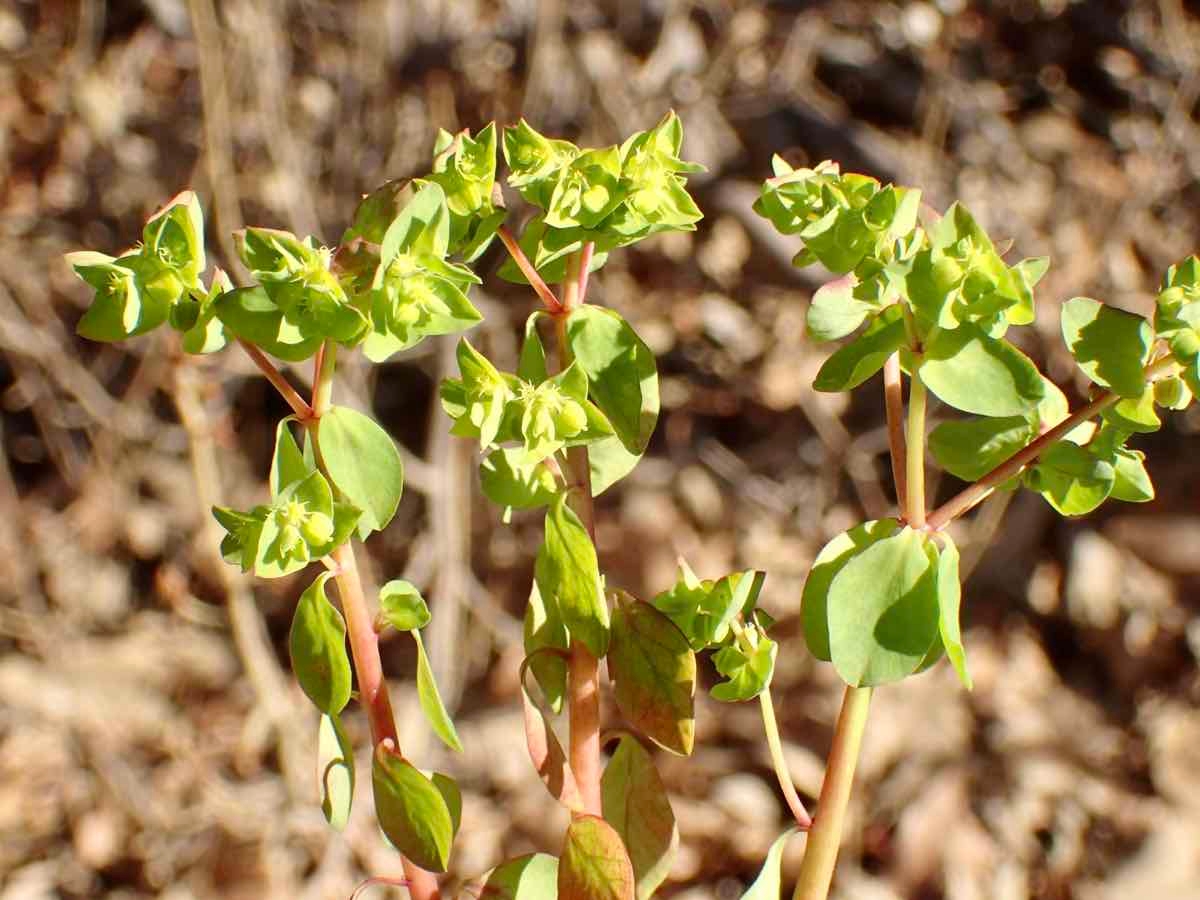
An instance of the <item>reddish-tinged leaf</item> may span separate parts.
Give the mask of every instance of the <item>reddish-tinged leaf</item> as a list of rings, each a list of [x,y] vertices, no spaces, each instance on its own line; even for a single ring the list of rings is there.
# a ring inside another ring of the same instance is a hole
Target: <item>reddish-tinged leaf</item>
[[[602,778],[602,806],[604,818],[619,834],[628,850],[636,881],[637,900],[647,900],[667,877],[679,840],[676,822],[665,787],[649,753],[635,738],[623,737]]]
[[[613,614],[611,641],[607,659],[609,671],[615,686],[615,698],[619,709],[627,721],[664,749],[682,755],[691,754],[694,738],[694,698],[696,679],[696,661],[687,638],[671,619],[650,604],[642,603],[624,592],[616,591],[617,604]]]
[[[525,687],[525,673],[530,663],[528,657],[521,669],[520,675],[525,729],[528,752],[539,776],[553,797],[572,811],[582,811],[584,807],[580,792],[572,771],[568,765],[565,752],[553,731],[546,715],[534,701]]]
[[[601,818],[590,815],[579,815],[574,818],[566,833],[558,871],[558,900],[636,900],[633,868],[621,838],[611,826]]]

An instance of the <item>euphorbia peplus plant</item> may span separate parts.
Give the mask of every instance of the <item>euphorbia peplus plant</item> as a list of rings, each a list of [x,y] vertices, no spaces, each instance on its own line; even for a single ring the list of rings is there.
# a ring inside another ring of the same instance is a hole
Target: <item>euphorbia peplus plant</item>
[[[687,192],[680,122],[672,115],[611,148],[587,149],[542,136],[523,121],[499,135],[511,184],[534,210],[518,238],[503,225],[507,213],[496,180],[497,130],[438,135],[432,172],[417,180],[391,182],[364,198],[335,249],[282,231],[249,227],[237,235],[237,249],[257,284],[237,289],[218,269],[204,286],[203,218],[194,194],[180,195],[146,224],[142,245],[116,258],[83,251],[67,258],[97,294],[78,331],[95,340],[116,341],[171,324],[188,353],[208,353],[239,342],[293,409],[277,427],[268,502],[246,511],[217,508],[226,560],[267,579],[325,566],[298,600],[289,645],[297,680],[321,713],[317,745],[323,811],[336,828],[346,823],[354,787],[354,756],[341,721],[355,682],[370,725],[374,803],[382,832],[403,855],[406,887],[419,900],[442,896],[433,872],[445,871],[460,816],[461,798],[450,777],[418,770],[403,754],[380,663],[378,635],[387,628],[410,632],[417,644],[417,692],[430,725],[450,748],[461,745],[439,696],[419,633],[431,616],[418,590],[400,579],[385,584],[373,612],[357,575],[353,542],[387,526],[399,502],[404,476],[394,442],[369,416],[331,403],[338,348],[357,348],[377,363],[432,336],[464,331],[482,318],[466,295],[478,278],[470,268],[497,235],[510,253],[499,276],[531,286],[544,306],[528,318],[516,373],[503,372],[464,338],[457,349],[461,377],[444,383],[440,394],[456,434],[479,442],[481,488],[509,520],[514,510],[544,510],[544,534],[524,619],[526,654],[521,680],[529,753],[549,792],[572,813],[561,852],[508,860],[463,889],[516,899],[644,900],[664,882],[678,838],[670,803],[646,742],[674,754],[692,753],[697,651],[713,651],[718,701],[758,700],[773,763],[796,824],[774,844],[746,900],[779,896],[781,850],[794,830],[811,830],[796,898],[823,898],[828,892],[871,688],[925,670],[945,654],[970,686],[959,630],[958,554],[943,527],[993,490],[1028,484],[1066,515],[1086,513],[1109,496],[1137,502],[1153,496],[1139,453],[1124,448],[1130,434],[1158,428],[1155,405],[1182,408],[1200,386],[1200,265],[1193,259],[1169,272],[1154,325],[1082,297],[1064,305],[1064,336],[1083,370],[1104,391],[1071,416],[1065,398],[1004,335],[1009,326],[1033,321],[1032,287],[1046,268],[1044,259],[1007,266],[963,207],[939,217],[920,208],[919,193],[823,166],[794,172],[779,160],[757,208],[783,231],[805,241],[798,265],[818,261],[840,276],[812,298],[808,330],[821,341],[862,334],[831,356],[817,377],[818,390],[850,390],[882,369],[900,517],[861,525],[834,539],[819,555],[803,592],[802,619],[810,651],[833,664],[848,686],[815,820],[809,818],[787,775],[769,687],[777,651],[769,616],[756,605],[765,575],[751,570],[702,581],[683,563],[678,581],[646,603],[605,582],[594,542],[593,497],[629,473],[645,451],[659,412],[657,369],[650,349],[616,312],[586,303],[589,277],[612,251],[662,231],[693,230],[701,214]],[[948,472],[976,483],[927,516],[924,492],[926,391],[974,417],[943,422],[930,434],[929,449]],[[607,766],[602,763],[599,660],[605,659],[622,728]],[[268,357],[314,364],[313,394],[305,400]],[[569,732],[565,751],[552,726],[564,710]],[[905,438],[902,371],[911,378]],[[334,579],[341,610],[325,594]]]
[[[1141,453],[1126,446],[1131,436],[1161,427],[1156,407],[1182,409],[1200,389],[1200,263],[1193,257],[1167,271],[1152,321],[1081,296],[1061,305],[1062,334],[1068,350],[1094,386],[1089,403],[1071,413],[1066,398],[1006,336],[1009,328],[1034,321],[1033,289],[1048,267],[1045,257],[1008,264],[968,211],[957,203],[940,216],[921,204],[919,192],[840,171],[833,162],[795,170],[776,157],[775,176],[765,183],[755,209],[780,231],[804,241],[794,265],[821,264],[837,277],[815,293],[808,311],[807,331],[816,342],[856,336],[826,359],[813,384],[820,391],[850,391],[882,370],[892,467],[900,515],[861,524],[830,540],[815,560],[803,591],[801,614],[806,643],[816,658],[830,661],[847,687],[794,899],[815,900],[828,896],[846,806],[873,688],[922,672],[946,655],[966,688],[972,687],[961,637],[959,555],[945,527],[996,490],[1033,489],[1063,516],[1085,515],[1107,499],[1144,503],[1155,496]],[[971,484],[935,510],[926,511],[926,448],[944,470]],[[943,420],[926,436],[927,394],[967,416]],[[907,412],[901,382],[909,380]]]
[[[388,183],[363,199],[336,248],[280,230],[250,227],[235,234],[237,251],[256,284],[238,288],[218,269],[205,286],[204,220],[195,194],[181,194],[148,221],[140,245],[116,258],[85,251],[67,259],[97,294],[78,331],[91,339],[116,342],[170,323],[187,353],[213,353],[231,340],[240,344],[293,409],[277,426],[267,502],[247,510],[213,509],[227,534],[220,548],[227,561],[267,579],[288,576],[318,563],[325,567],[298,599],[290,637],[291,660],[299,684],[321,714],[317,744],[323,812],[336,828],[346,823],[355,784],[354,756],[341,720],[355,684],[370,725],[373,793],[379,826],[403,856],[407,889],[420,900],[442,896],[433,872],[446,872],[462,798],[452,778],[422,772],[403,754],[382,671],[378,641],[385,628],[409,632],[416,641],[418,698],[435,732],[454,750],[462,746],[438,693],[419,633],[431,616],[419,591],[403,580],[388,581],[373,612],[356,572],[354,542],[388,526],[400,499],[404,473],[393,441],[369,415],[331,404],[338,351],[357,348],[376,363],[431,337],[466,330],[482,318],[466,294],[479,279],[469,267],[499,234],[511,257],[498,274],[532,286],[546,308],[529,317],[517,373],[504,373],[464,339],[458,349],[461,378],[444,383],[441,398],[458,434],[479,441],[482,490],[505,511],[545,508],[545,535],[525,616],[527,658],[521,673],[529,751],[548,788],[573,814],[559,857],[537,854],[503,863],[466,890],[522,898],[649,898],[666,876],[678,837],[667,794],[640,736],[677,755],[692,752],[696,651],[713,648],[723,680],[712,692],[727,701],[760,697],[779,771],[783,761],[767,688],[776,646],[764,633],[771,620],[755,606],[764,576],[750,571],[702,582],[684,564],[679,582],[648,603],[605,585],[594,544],[592,497],[629,473],[647,447],[660,408],[655,360],[646,345],[617,313],[586,304],[588,273],[602,266],[609,252],[663,231],[693,230],[701,215],[686,189],[685,176],[701,168],[681,160],[682,125],[669,113],[657,126],[608,148],[588,149],[543,137],[523,121],[501,136],[511,184],[536,210],[518,239],[502,224],[507,213],[496,181],[497,129],[438,135],[433,170],[423,178]],[[616,704],[628,726],[602,772],[599,660],[606,658]],[[269,357],[293,363],[314,360],[313,396],[301,398]],[[570,749],[565,753],[550,724],[566,706]],[[331,578],[336,582],[339,610],[325,593]],[[789,782],[789,803],[804,816]]]

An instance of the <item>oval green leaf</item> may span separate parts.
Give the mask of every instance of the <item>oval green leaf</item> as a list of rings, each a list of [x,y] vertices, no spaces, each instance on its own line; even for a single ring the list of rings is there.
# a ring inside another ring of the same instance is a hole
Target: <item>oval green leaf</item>
[[[806,642],[811,653],[817,658],[827,662],[831,660],[829,625],[828,618],[829,591],[833,578],[862,550],[897,533],[901,527],[895,518],[863,523],[835,537],[826,544],[814,561],[803,589],[801,601],[801,616]]]
[[[877,373],[884,365],[888,357],[905,345],[907,338],[903,316],[899,304],[888,307],[875,318],[863,334],[831,355],[822,366],[813,383],[814,390],[825,392],[839,392],[853,389]]]
[[[583,642],[594,656],[603,657],[608,649],[610,624],[608,607],[604,597],[595,549],[583,523],[567,503],[567,494],[560,494],[549,508],[545,518],[545,537],[535,563],[535,577],[541,596],[549,605],[553,605],[573,637]]]
[[[959,553],[956,546],[948,534],[942,533],[938,536],[945,546],[937,547],[937,584],[939,619],[939,631],[944,648],[961,682],[968,690],[972,689],[972,681],[966,663],[965,650],[962,643],[960,623],[961,589],[959,570]]]
[[[828,622],[831,659],[840,677],[851,686],[878,685],[897,681],[915,672],[939,636],[937,559],[920,533],[906,527],[897,534],[878,541],[854,554],[831,580],[828,593]]]
[[[606,416],[629,453],[639,454],[645,451],[657,421],[660,406],[658,376],[653,353],[622,317],[612,310],[592,305],[583,305],[571,311],[567,326],[568,342],[575,359],[588,377],[590,398]]]
[[[1041,375],[1031,360],[1010,343],[990,336],[976,325],[965,323],[952,330],[938,331],[928,343],[919,370],[920,379],[940,400],[957,409],[979,415],[997,417],[1024,415],[1033,412],[1045,395],[1045,386]]]
[[[1136,398],[1142,394],[1146,384],[1144,369],[1155,339],[1154,328],[1143,317],[1112,307],[1087,297],[1075,297],[1062,305],[1061,322],[1064,340],[1080,368],[1093,382],[1111,389],[1123,397]]]
[[[289,637],[289,649],[293,670],[302,689],[318,709],[327,715],[336,715],[347,705],[351,692],[351,667],[345,644],[345,624],[341,615],[327,599],[324,587],[331,573],[322,573],[303,594],[297,605]]]
[[[410,631],[424,627],[432,618],[425,600],[415,586],[404,580],[397,579],[388,582],[381,588],[379,594],[381,615],[388,625],[399,631]]]
[[[361,537],[386,526],[393,516],[399,503],[403,486],[403,466],[401,457],[392,439],[383,428],[368,416],[347,407],[333,406],[319,421],[317,437],[321,458],[334,485],[353,504],[363,511],[358,524]]]

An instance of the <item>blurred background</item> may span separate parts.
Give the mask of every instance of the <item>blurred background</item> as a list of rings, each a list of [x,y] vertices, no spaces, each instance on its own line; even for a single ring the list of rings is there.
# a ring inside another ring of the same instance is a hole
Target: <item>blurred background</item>
[[[1199,22],[1178,1],[680,2],[364,0],[149,0],[143,3],[6,0],[0,7],[0,798],[0,898],[345,898],[366,874],[399,874],[374,827],[365,783],[345,834],[329,831],[316,804],[315,715],[288,674],[285,641],[299,581],[248,582],[218,560],[208,505],[259,502],[281,402],[238,352],[184,359],[164,332],[114,347],[85,343],[72,331],[89,298],[60,257],[80,247],[115,253],[137,239],[143,219],[182,188],[196,188],[209,214],[212,255],[229,267],[229,231],[245,224],[283,227],[334,243],[363,191],[426,170],[435,131],[528,117],[541,131],[606,145],[676,109],[685,123],[685,156],[709,167],[692,185],[706,218],[694,235],[672,235],[617,254],[594,281],[593,296],[631,319],[659,356],[665,409],[647,461],[599,502],[601,558],[612,583],[648,597],[670,584],[680,554],[705,578],[750,565],[769,571],[763,605],[779,618],[776,696],[794,777],[807,797],[817,792],[841,689],[830,666],[813,664],[798,633],[798,594],[812,557],[831,535],[891,505],[881,395],[875,382],[850,397],[814,395],[807,385],[827,352],[802,337],[813,275],[788,266],[796,242],[777,237],[749,209],[774,151],[797,163],[836,159],[846,168],[921,187],[936,208],[960,197],[1014,256],[1052,256],[1025,347],[1076,400],[1085,388],[1057,337],[1058,303],[1080,293],[1148,314],[1162,269],[1200,247]],[[1196,408],[1140,441],[1160,496],[1145,507],[1112,503],[1084,521],[1063,521],[1031,493],[994,498],[955,534],[969,570],[964,623],[976,690],[965,694],[945,664],[876,696],[843,854],[840,898],[1200,898],[1200,521]],[[472,448],[449,436],[434,390],[453,365],[451,338],[372,369],[349,360],[338,401],[372,408],[404,446],[409,480],[397,520],[369,542],[371,579],[406,577],[425,589],[435,616],[426,640],[468,751],[454,757],[429,738],[415,706],[408,642],[385,644],[406,752],[461,779],[466,802],[453,875],[469,876],[522,851],[558,851],[564,819],[537,782],[524,750],[517,691],[520,627],[541,521],[522,514],[507,528],[478,496]],[[721,706],[701,694],[695,757],[659,759],[683,832],[666,897],[734,900],[786,823],[753,704]],[[533,295],[489,277],[474,297],[488,319],[472,338],[509,363]],[[790,881],[803,845],[795,839],[784,860]],[[360,746],[366,724],[355,710],[348,723]],[[943,499],[958,486],[946,478],[931,487]]]

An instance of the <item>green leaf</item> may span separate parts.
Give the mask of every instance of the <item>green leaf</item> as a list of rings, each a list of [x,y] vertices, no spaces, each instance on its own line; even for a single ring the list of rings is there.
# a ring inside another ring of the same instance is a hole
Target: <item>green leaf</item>
[[[1043,378],[1031,360],[1008,342],[991,337],[976,325],[966,323],[953,330],[936,332],[927,345],[919,370],[920,379],[939,399],[956,409],[985,416],[1000,417],[1022,415],[1034,411],[1045,395]]]
[[[1155,497],[1155,489],[1144,464],[1144,453],[1121,447],[1116,449],[1114,459],[1114,481],[1110,496],[1115,500],[1138,503],[1152,501]]]
[[[959,570],[959,554],[956,546],[945,532],[938,535],[945,545],[937,548],[937,590],[939,614],[939,631],[944,648],[961,682],[968,690],[972,689],[972,681],[966,663],[965,650],[962,643],[960,625],[961,585]]]
[[[777,643],[760,632],[757,626],[747,626],[747,630],[755,635],[753,648],[748,650],[736,642],[726,646],[713,655],[713,662],[716,668],[727,680],[713,686],[710,692],[714,699],[724,702],[742,702],[755,698],[769,686],[773,674],[778,647]]]
[[[545,787],[558,802],[574,812],[581,812],[584,807],[580,791],[561,744],[557,738],[544,711],[537,705],[526,687],[525,676],[526,669],[532,667],[533,659],[528,656],[522,665],[519,677],[521,686],[523,715],[528,755]],[[544,649],[538,656],[550,656]]]
[[[199,276],[206,267],[203,214],[197,195],[192,191],[184,191],[173,198],[149,219],[143,229],[143,246],[145,255],[154,257],[164,266],[173,270],[188,287],[200,287]]]
[[[355,773],[353,748],[337,716],[322,715],[318,735],[318,770],[320,781],[322,811],[328,823],[336,830],[342,830],[348,821],[354,792]]]
[[[631,453],[616,435],[588,444],[592,494],[598,496],[618,481],[628,475],[642,458],[642,454]]]
[[[560,494],[548,510],[545,519],[545,538],[536,560],[535,575],[539,591],[548,604],[554,607],[573,637],[583,642],[594,656],[603,657],[607,651],[609,640],[609,614],[603,591],[595,548],[581,520],[567,504],[567,494]]]
[[[411,631],[422,628],[432,619],[426,602],[417,588],[407,581],[396,579],[388,582],[379,589],[380,613],[387,624],[398,631]]]
[[[446,256],[449,244],[450,217],[443,188],[433,183],[426,183],[391,223],[384,235],[380,250],[380,271],[384,272],[398,254],[405,251],[413,251],[429,254],[440,259]]]
[[[604,819],[591,815],[579,815],[574,817],[566,832],[558,873],[558,900],[636,900],[635,878],[629,856],[617,832]]]
[[[411,633],[416,643],[418,653],[416,681],[419,701],[422,710],[434,731],[447,746],[458,752],[464,751],[453,722],[442,701],[419,631],[412,628]]]
[[[1043,453],[1037,465],[1025,473],[1024,480],[1031,489],[1036,491],[1063,516],[1078,516],[1093,511],[1108,497],[1114,487],[1115,470],[1112,464],[1093,455],[1084,448],[1069,441],[1061,441],[1054,444]]]
[[[542,598],[535,580],[532,586],[523,621],[524,648],[531,669],[548,704],[554,713],[560,712],[566,692],[567,678],[567,662],[561,655],[554,653],[538,653],[543,647],[565,651],[569,649],[569,634],[556,609],[547,605]]]
[[[739,900],[779,900],[782,889],[782,859],[783,851],[789,838],[798,830],[792,826],[772,843],[759,875]]]
[[[532,463],[524,462],[525,451],[521,448],[500,448],[489,454],[480,465],[481,487],[486,497],[498,506],[514,509],[527,509],[545,506],[553,501],[558,492],[558,486],[553,473],[544,460]]]
[[[694,698],[696,682],[696,660],[687,638],[668,617],[649,604],[641,602],[621,591],[617,591],[607,660],[617,706],[627,721],[661,747],[679,755],[689,755],[693,747],[695,725],[694,716]]]
[[[834,576],[829,585],[827,610],[831,659],[839,675],[850,686],[879,685],[899,680],[915,672],[939,636],[937,556],[921,534],[907,527],[892,536],[877,541],[855,553]]]
[[[1151,433],[1158,430],[1162,423],[1155,409],[1155,385],[1147,384],[1137,398],[1124,398],[1102,412],[1102,419],[1124,431],[1138,433]]]
[[[1123,397],[1137,398],[1142,394],[1146,384],[1144,369],[1155,339],[1154,328],[1143,317],[1108,306],[1087,297],[1075,297],[1062,305],[1062,336],[1080,368],[1093,382],[1110,388]]]
[[[766,574],[754,570],[728,575],[718,580],[700,582],[682,560],[680,577],[672,588],[656,596],[652,602],[655,607],[667,615],[687,637],[693,649],[698,651],[725,643],[730,630],[730,624],[739,614],[750,615]]]
[[[411,179],[394,179],[364,196],[356,208],[351,226],[343,233],[340,243],[345,247],[358,237],[375,245],[381,244],[388,228],[412,197],[413,193]]]
[[[533,853],[508,860],[484,875],[468,884],[465,890],[473,896],[490,900],[553,900],[557,895],[558,859],[547,854]]]
[[[998,418],[974,418],[942,422],[929,434],[929,447],[936,460],[948,472],[965,481],[974,482],[1022,449],[1037,436],[1039,429],[1027,416],[1009,416]]]
[[[431,781],[397,753],[381,743],[376,749],[373,759],[372,781],[377,818],[384,833],[393,846],[418,866],[432,872],[446,872],[454,831],[453,819],[443,794]]]
[[[308,477],[312,471],[290,430],[289,423],[296,420],[294,416],[288,416],[277,424],[275,448],[269,478],[271,495],[274,499],[287,487]]]
[[[801,616],[806,642],[810,651],[817,659],[831,661],[830,638],[828,616],[829,590],[834,577],[856,556],[869,546],[894,535],[900,530],[900,525],[894,518],[863,523],[829,541],[814,560],[803,589],[801,601]]]
[[[150,291],[146,278],[154,264],[147,266],[138,254],[129,254],[117,259],[90,250],[65,254],[65,258],[80,278],[96,290],[95,297],[91,306],[77,324],[76,329],[81,336],[91,340],[110,342],[145,333],[157,327],[167,320],[172,301],[169,292]]]
[[[571,311],[567,326],[568,342],[577,363],[587,375],[590,399],[603,411],[627,449],[636,455],[644,452],[655,427],[660,407],[658,377],[653,353],[626,322],[613,310],[586,304]]]
[[[227,291],[214,300],[213,307],[216,316],[232,334],[285,361],[296,362],[307,359],[314,354],[322,342],[320,337],[306,337],[294,326],[287,322],[282,311],[268,296],[264,289],[258,286]]]
[[[537,385],[549,378],[545,349],[537,329],[537,323],[548,316],[545,312],[535,311],[526,321],[517,374],[522,380]]]
[[[385,527],[393,516],[399,503],[403,486],[403,466],[401,457],[391,437],[370,417],[348,407],[334,406],[320,418],[317,437],[322,459],[334,486],[352,503],[363,511],[359,524],[360,538]]]
[[[818,342],[839,339],[855,331],[877,307],[872,303],[865,302],[856,298],[854,292],[857,280],[853,274],[847,274],[823,285],[814,294],[806,315],[806,329],[809,337]]]
[[[906,344],[907,338],[902,311],[899,305],[891,305],[879,314],[863,334],[831,355],[822,366],[813,383],[814,390],[825,392],[839,392],[853,389],[871,377],[882,368],[888,357]]]
[[[648,900],[667,877],[679,842],[679,834],[666,789],[650,755],[636,739],[624,736],[602,775],[601,788],[603,817],[616,831],[627,848],[634,874],[637,900]]]
[[[302,689],[318,709],[329,716],[337,715],[348,703],[351,692],[351,667],[345,644],[345,624],[340,613],[334,608],[325,595],[325,584],[332,575],[323,572],[304,592],[297,605],[289,636],[289,649],[293,670]]]
[[[452,834],[457,835],[461,824],[462,802],[461,791],[456,781],[448,775],[438,772],[433,772],[429,775],[431,782],[441,795],[446,804],[452,823]]]

